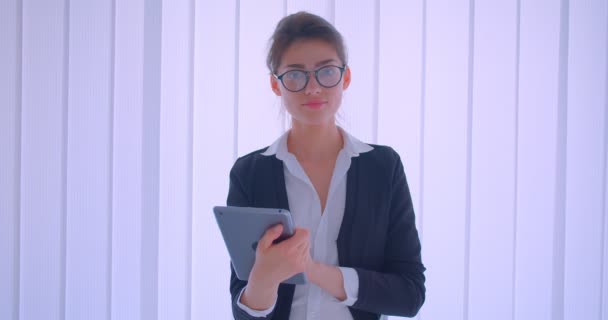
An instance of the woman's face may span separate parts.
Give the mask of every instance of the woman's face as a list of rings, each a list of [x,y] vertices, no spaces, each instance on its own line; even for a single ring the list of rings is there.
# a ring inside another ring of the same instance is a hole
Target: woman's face
[[[277,71],[277,75],[281,75],[290,70],[302,70],[313,71],[309,73],[309,80],[303,90],[296,92],[289,91],[272,74],[270,77],[272,90],[277,96],[281,96],[283,104],[291,116],[294,123],[305,125],[320,125],[333,124],[335,120],[335,115],[341,104],[343,91],[350,85],[350,68],[345,70],[341,80],[336,86],[329,88],[321,86],[315,78],[314,71],[325,66],[335,66],[342,67],[343,63],[338,57],[336,51],[333,46],[322,40],[306,40],[299,40],[290,45],[281,57],[281,63]],[[284,81],[290,81],[284,77]]]

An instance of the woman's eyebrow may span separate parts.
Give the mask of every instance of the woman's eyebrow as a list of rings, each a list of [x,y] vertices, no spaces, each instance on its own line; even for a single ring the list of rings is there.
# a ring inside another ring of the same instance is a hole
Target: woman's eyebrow
[[[302,64],[290,64],[285,67],[290,68],[296,68],[303,69],[306,67]]]
[[[318,67],[322,65],[323,65],[327,64],[331,62],[335,62],[337,60],[333,59],[328,59],[317,63],[315,66]]]

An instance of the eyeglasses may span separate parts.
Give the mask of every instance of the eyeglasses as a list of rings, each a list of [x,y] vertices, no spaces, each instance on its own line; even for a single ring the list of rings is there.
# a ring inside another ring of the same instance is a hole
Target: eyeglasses
[[[294,92],[302,91],[307,85],[310,78],[309,74],[314,71],[315,78],[320,85],[325,88],[330,88],[334,87],[340,83],[345,67],[331,66],[325,66],[313,71],[299,70],[291,70],[279,75],[274,74],[275,78],[281,81],[282,85],[289,91]]]

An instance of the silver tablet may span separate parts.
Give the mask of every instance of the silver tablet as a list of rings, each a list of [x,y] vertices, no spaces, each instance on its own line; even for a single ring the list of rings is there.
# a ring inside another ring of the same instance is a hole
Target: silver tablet
[[[283,224],[283,232],[280,238],[274,241],[276,243],[290,237],[295,231],[290,212],[286,210],[282,209],[259,208],[224,206],[217,206],[213,208],[215,217],[222,234],[232,262],[233,267],[239,279],[247,281],[251,270],[255,261],[255,255],[258,242],[268,228],[277,224]],[[291,284],[305,284],[307,280],[304,273],[300,273],[283,282]]]

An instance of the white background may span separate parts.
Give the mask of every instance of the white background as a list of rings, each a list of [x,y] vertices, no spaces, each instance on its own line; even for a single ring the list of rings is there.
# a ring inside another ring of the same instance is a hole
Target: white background
[[[346,38],[354,80],[345,95],[339,123],[361,140],[393,146],[402,156],[415,205],[427,273],[427,298],[419,319],[608,320],[608,221],[607,217],[608,72],[608,3],[604,0],[575,1],[533,0],[414,0],[242,1],[156,0],[0,0],[0,319],[230,319],[229,262],[210,207],[226,203],[228,172],[236,157],[270,144],[285,128],[279,101],[270,91],[265,63],[266,44],[278,20],[287,13],[308,9],[333,22]]]

